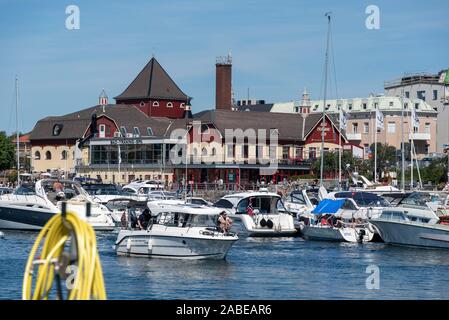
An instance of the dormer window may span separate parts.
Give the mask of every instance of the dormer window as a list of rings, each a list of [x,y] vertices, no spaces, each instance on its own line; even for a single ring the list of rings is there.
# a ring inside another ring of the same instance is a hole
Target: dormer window
[[[63,125],[61,124],[56,124],[53,126],[52,135],[55,136],[59,136],[63,128]]]
[[[127,131],[125,127],[123,126],[120,127],[120,132],[122,137],[126,137],[127,135]]]
[[[365,103],[362,104],[363,109],[367,110],[365,109],[367,109],[367,104]]]
[[[153,107],[159,107],[159,102],[158,101],[154,101],[152,104]]]
[[[172,102],[168,102],[166,106],[169,108],[173,108],[173,103]]]
[[[134,136],[139,137],[140,135],[140,131],[138,127],[134,127],[133,130]]]
[[[209,127],[207,125],[203,124],[204,125],[201,125],[200,129],[200,133],[205,134],[209,134]]]
[[[153,131],[151,127],[147,127],[147,135],[149,136],[153,136],[154,135]]]

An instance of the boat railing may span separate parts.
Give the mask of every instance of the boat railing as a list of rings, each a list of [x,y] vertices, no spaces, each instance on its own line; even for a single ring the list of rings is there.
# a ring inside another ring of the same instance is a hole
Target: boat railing
[[[42,204],[42,201],[40,201],[37,199],[45,200],[43,199],[37,195],[25,195],[9,194],[5,194],[7,195],[2,195],[2,200],[19,202],[23,202],[24,201],[29,203]]]

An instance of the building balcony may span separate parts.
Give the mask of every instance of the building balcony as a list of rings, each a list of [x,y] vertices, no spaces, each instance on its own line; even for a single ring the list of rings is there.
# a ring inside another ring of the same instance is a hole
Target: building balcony
[[[360,141],[362,138],[362,137],[361,133],[347,133],[346,136],[348,140],[356,141]]]
[[[409,133],[409,140],[422,140],[420,141],[430,140],[431,138],[431,134],[429,133]]]

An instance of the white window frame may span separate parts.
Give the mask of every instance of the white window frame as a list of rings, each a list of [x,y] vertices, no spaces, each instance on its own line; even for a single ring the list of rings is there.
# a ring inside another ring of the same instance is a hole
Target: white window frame
[[[99,127],[99,137],[101,138],[105,138],[106,134],[106,125],[104,124],[100,124]]]
[[[387,123],[387,132],[390,133],[395,133],[396,131],[396,122],[391,122],[391,121]]]
[[[159,102],[157,101],[153,101],[152,106],[155,107],[159,107]]]
[[[369,134],[369,124],[368,122],[364,122],[363,127],[363,133],[365,134]]]
[[[166,105],[167,108],[173,108],[173,103],[172,102],[168,102]]]

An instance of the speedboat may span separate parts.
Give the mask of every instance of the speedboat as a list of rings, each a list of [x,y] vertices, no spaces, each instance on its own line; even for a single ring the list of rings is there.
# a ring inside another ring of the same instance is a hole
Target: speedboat
[[[307,191],[304,189],[300,190],[296,190],[292,191],[289,195],[284,198],[284,204],[288,211],[295,215],[297,217],[301,215],[307,211],[307,210],[311,210],[318,204],[318,200],[315,198],[311,198],[307,195]]]
[[[214,204],[214,206],[228,212],[229,216],[234,220],[233,226],[239,234],[250,236],[287,236],[296,235],[298,231],[295,225],[295,220],[292,214],[284,206],[281,196],[275,193],[271,193],[267,191],[258,191],[256,192],[249,192],[237,193],[224,196]]]
[[[389,202],[381,196],[377,194],[363,191],[339,191],[337,192],[331,192],[326,194],[324,198],[331,199],[352,199],[351,204],[354,205],[341,213],[345,215],[344,218],[359,218],[365,220],[378,217],[382,212],[383,209],[392,205]]]
[[[72,211],[92,225],[95,230],[109,231],[113,229],[115,225],[107,208],[101,204],[95,203],[82,187],[76,181],[64,180],[44,179],[36,182],[35,185],[25,185],[20,187],[12,194],[8,194],[0,196],[0,229],[40,230],[53,215],[60,212],[64,202],[68,211]],[[91,214],[88,218],[86,214],[86,206],[89,202],[91,209]],[[58,190],[54,187],[58,183]]]
[[[134,230],[129,227],[120,230],[114,247],[118,255],[163,258],[192,259],[224,259],[232,245],[239,239],[235,233],[225,233],[220,231],[217,227],[218,217],[221,211],[220,209],[189,204],[166,204],[157,214],[155,210],[152,213],[154,218],[150,222],[146,230]]]
[[[444,248],[449,249],[449,216],[440,214],[443,212],[434,210],[438,207],[439,199],[429,193],[422,193],[414,192],[399,202],[398,206],[394,207],[386,208],[378,218],[370,220],[373,225],[375,225],[385,243],[396,245],[430,248]]]
[[[89,194],[94,201],[101,204],[105,204],[112,200],[119,198],[120,199],[127,198],[131,200],[136,200],[139,198],[136,194],[124,191],[119,187],[113,184],[94,183],[86,183],[82,185],[83,189]]]
[[[373,240],[374,234],[374,230],[370,227],[368,222],[361,219],[352,218],[348,219],[344,212],[346,208],[352,211],[354,207],[353,199],[339,199],[335,200],[329,199],[323,199],[314,209],[299,217],[301,234],[305,239],[310,240],[335,241],[358,242],[368,242]]]
[[[352,188],[351,186],[350,191],[360,191],[379,192],[383,193],[388,192],[396,192],[400,191],[398,188],[390,185],[384,185],[377,183],[375,183],[371,181],[364,176],[356,173],[352,173],[351,176],[353,183]]]

